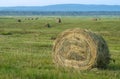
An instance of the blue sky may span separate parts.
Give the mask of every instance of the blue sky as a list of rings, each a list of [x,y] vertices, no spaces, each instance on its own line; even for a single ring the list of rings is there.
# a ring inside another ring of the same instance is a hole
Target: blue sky
[[[120,5],[120,0],[0,0],[0,6],[42,6],[46,5],[61,4],[99,4],[114,5]]]

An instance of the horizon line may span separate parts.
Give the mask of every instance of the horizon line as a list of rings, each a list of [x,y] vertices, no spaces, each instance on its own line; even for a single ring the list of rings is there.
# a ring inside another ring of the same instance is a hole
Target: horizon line
[[[74,4],[71,3],[69,4],[54,4],[42,5],[15,5],[11,6],[13,5],[7,6],[0,6],[1,7],[37,7],[35,6],[43,7],[47,6],[60,5],[97,5],[110,6],[120,6],[120,5],[110,4],[78,4],[72,3]]]

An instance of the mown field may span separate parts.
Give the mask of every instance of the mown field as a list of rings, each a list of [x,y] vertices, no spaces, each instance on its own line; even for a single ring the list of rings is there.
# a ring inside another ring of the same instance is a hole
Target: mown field
[[[47,17],[41,17],[40,16],[38,20],[27,20],[31,17],[0,17],[0,79],[120,79],[120,17],[100,17],[101,19],[97,21],[93,21],[92,18],[94,17],[61,17],[62,21],[60,24],[56,22],[56,17],[49,17],[45,16]],[[88,29],[99,34],[103,36],[107,43],[109,47],[111,58],[115,59],[115,63],[111,61],[107,69],[97,69],[97,68],[87,71],[81,71],[73,69],[61,68],[57,68],[53,62],[52,57],[52,48],[54,40],[50,38],[55,38],[58,34],[69,28],[77,28]],[[49,28],[45,26],[48,22],[49,23],[51,27]],[[21,22],[16,21],[21,18]],[[36,18],[35,16],[31,18]]]

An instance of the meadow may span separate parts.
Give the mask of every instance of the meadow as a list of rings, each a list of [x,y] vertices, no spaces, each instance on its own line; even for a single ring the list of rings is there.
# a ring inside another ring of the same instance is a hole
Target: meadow
[[[57,23],[56,20],[57,17],[51,16],[42,17],[40,16],[31,16],[27,17],[23,16],[19,17],[20,16],[8,17],[2,17],[1,15],[0,20],[0,79],[120,79],[120,17],[100,17],[101,19],[96,21],[92,21],[94,17],[66,17],[68,16],[61,17],[62,23]],[[110,50],[111,58],[115,59],[115,63],[111,61],[107,68],[108,69],[99,69],[95,68],[91,70],[87,71],[81,71],[73,69],[63,68],[57,68],[53,62],[52,55],[52,49],[54,40],[51,38],[56,38],[58,34],[69,28],[78,28],[87,29],[101,35],[106,41]],[[48,22],[49,23],[51,27],[49,28],[45,26]],[[28,20],[28,18],[33,18],[33,19],[34,20]],[[21,22],[18,22],[18,19],[21,19]],[[37,21],[34,19],[35,18],[38,17]]]

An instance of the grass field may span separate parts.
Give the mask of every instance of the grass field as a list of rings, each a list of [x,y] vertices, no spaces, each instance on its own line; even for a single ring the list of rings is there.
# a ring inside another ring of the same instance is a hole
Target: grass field
[[[118,17],[101,17],[101,20],[95,21],[92,20],[92,17],[61,17],[62,21],[62,24],[56,23],[56,17],[41,17],[40,16],[38,20],[26,20],[24,19],[29,17],[0,17],[0,79],[120,79],[120,18]],[[80,28],[92,30],[92,31],[97,33],[103,36],[107,43],[109,47],[110,53],[112,58],[116,60],[115,64],[114,62],[113,64],[112,60],[107,69],[101,70],[103,69],[93,69],[89,71],[82,71],[71,69],[60,68],[56,68],[54,62],[53,64],[52,55],[52,48],[54,40],[51,40],[52,37],[55,37],[60,33],[69,28]],[[51,27],[49,28],[45,27],[45,23],[46,24],[50,22]],[[17,22],[17,18],[22,20],[22,22]]]

